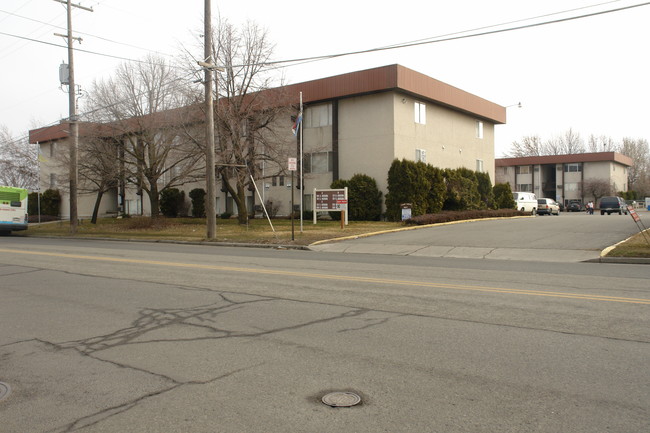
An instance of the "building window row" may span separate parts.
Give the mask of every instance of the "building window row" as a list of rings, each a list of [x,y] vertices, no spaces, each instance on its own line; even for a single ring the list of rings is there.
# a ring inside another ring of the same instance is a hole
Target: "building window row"
[[[416,149],[415,152],[416,152],[415,157],[415,161],[417,162],[421,162],[426,163],[427,161],[426,154],[426,150],[424,149]]]
[[[522,166],[516,166],[516,174],[529,174],[531,173],[530,166],[526,165]],[[518,190],[523,192],[525,191],[523,190]]]
[[[414,104],[414,117],[415,123],[425,125],[426,123],[426,104],[419,102],[416,101]]]
[[[333,113],[332,112],[333,108],[331,103],[327,103],[329,104],[324,104],[308,107],[304,111],[304,115],[303,120],[305,128],[313,128],[327,126],[331,126],[332,124]]]
[[[313,173],[315,174],[332,172],[334,163],[334,156],[333,152],[329,151],[321,152],[309,153],[305,154],[303,160],[303,167],[304,173]]]
[[[532,184],[517,184],[516,186],[516,190],[522,192],[532,192]]]
[[[281,176],[276,176],[272,177],[272,186],[284,186],[285,184],[285,176]]]
[[[564,172],[582,172],[582,163],[568,163],[570,164],[565,164],[564,168]]]

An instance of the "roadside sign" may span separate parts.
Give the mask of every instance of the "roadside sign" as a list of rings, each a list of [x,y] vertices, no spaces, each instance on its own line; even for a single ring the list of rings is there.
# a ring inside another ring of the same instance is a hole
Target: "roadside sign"
[[[348,224],[348,191],[347,187],[343,189],[314,189],[313,201],[314,219],[314,224],[316,224],[317,218],[317,212],[330,211],[340,211],[345,213],[345,224]]]
[[[297,158],[288,158],[288,170],[291,171],[297,171]]]
[[[640,217],[639,216],[636,212],[632,206],[628,206],[628,211],[633,220],[638,223],[640,221]]]

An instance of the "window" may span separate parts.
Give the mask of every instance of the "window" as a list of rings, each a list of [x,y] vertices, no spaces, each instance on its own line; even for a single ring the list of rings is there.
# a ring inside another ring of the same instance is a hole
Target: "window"
[[[312,211],[313,209],[313,194],[304,194],[303,197],[303,206],[304,210],[308,211]]]
[[[273,187],[277,186],[277,177],[275,176],[273,177],[272,178],[272,186],[275,186]]]
[[[50,157],[54,157],[56,152],[55,148],[56,146],[56,142],[52,142],[50,145],[49,151],[49,155]]]
[[[476,137],[480,139],[483,139],[483,122],[477,120],[476,123]]]
[[[565,183],[564,188],[565,191],[577,191],[579,190],[578,185],[580,184],[576,183]]]
[[[304,114],[303,120],[305,128],[312,128],[332,125],[332,103],[323,104],[306,108]]]
[[[516,189],[517,191],[526,192],[532,192],[532,184],[518,184],[516,185]]]
[[[426,105],[423,103],[419,102],[415,102],[414,109],[415,119],[415,123],[422,124],[426,124]]]
[[[531,173],[530,168],[530,166],[516,166],[516,174],[529,174]],[[522,191],[524,190],[519,190]]]
[[[279,186],[284,186],[285,182],[285,177],[283,176],[279,176]]]
[[[416,149],[415,151],[416,153],[415,158],[416,162],[421,162],[425,163],[427,162],[426,157],[426,150],[424,149]]]
[[[479,172],[483,172],[484,170],[484,161],[479,159],[477,159],[476,162],[476,171]]]
[[[582,163],[569,163],[564,166],[564,171],[567,172],[581,172],[582,170]]]
[[[305,154],[303,161],[303,169],[305,173],[327,173],[333,171],[333,153],[329,151],[325,152],[321,152]]]

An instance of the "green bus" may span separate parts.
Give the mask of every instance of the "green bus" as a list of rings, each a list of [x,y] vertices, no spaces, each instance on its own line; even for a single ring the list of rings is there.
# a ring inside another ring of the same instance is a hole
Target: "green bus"
[[[0,235],[6,235],[13,231],[27,230],[28,226],[28,190],[21,188],[0,186]]]

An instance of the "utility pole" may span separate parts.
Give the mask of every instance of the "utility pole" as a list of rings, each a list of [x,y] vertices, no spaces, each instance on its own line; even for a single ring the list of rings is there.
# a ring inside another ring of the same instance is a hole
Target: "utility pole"
[[[78,132],[76,94],[76,90],[74,77],[73,40],[75,39],[81,42],[81,38],[73,38],[72,33],[72,7],[79,8],[88,11],[93,12],[93,8],[89,8],[76,4],[72,4],[70,0],[53,0],[66,5],[67,11],[67,34],[66,34],[68,49],[69,73],[69,118],[70,134],[72,141],[70,148],[70,162],[69,166],[70,188],[70,233],[74,234],[77,232],[78,220],[77,204],[78,188]],[[58,37],[64,35],[54,34]]]
[[[216,191],[215,168],[215,154],[214,113],[212,89],[212,77],[216,67],[212,62],[212,42],[211,19],[211,0],[205,0],[204,7],[204,61],[198,64],[204,68],[205,80],[206,130],[206,193],[207,197],[206,210],[207,240],[212,240],[216,238]]]

